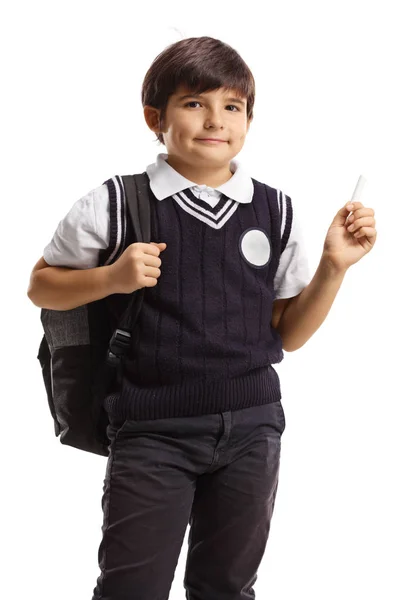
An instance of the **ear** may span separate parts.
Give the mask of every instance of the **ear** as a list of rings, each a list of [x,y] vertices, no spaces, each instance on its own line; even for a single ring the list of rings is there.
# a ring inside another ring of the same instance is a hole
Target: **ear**
[[[149,128],[155,133],[160,133],[160,109],[155,108],[151,106],[146,105],[144,108],[144,117]]]

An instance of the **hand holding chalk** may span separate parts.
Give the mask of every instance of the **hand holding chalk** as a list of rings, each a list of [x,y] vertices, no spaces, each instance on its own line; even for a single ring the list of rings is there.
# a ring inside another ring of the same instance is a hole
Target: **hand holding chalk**
[[[333,267],[339,273],[345,273],[349,267],[353,265],[357,262],[371,250],[375,243],[377,234],[375,224],[374,211],[372,208],[366,207],[360,201],[360,196],[366,180],[361,174],[350,201],[337,212],[328,230],[323,247],[323,258],[329,268]],[[354,211],[352,215],[350,213],[351,209]],[[357,218],[355,218],[355,212],[357,212]],[[345,222],[342,221],[345,216]]]

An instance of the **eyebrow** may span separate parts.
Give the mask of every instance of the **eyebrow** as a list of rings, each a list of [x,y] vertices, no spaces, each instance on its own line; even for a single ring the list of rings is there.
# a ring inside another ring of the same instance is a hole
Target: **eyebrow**
[[[187,94],[179,97],[178,100],[181,101],[185,99],[192,98],[204,98],[204,96],[200,95],[191,94]],[[234,97],[230,97],[226,99],[226,101],[235,102],[245,106],[245,102],[242,100],[238,98]]]

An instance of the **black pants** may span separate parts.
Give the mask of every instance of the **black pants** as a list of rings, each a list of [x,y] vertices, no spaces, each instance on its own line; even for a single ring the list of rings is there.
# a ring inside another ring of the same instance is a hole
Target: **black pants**
[[[281,435],[285,428],[285,418],[281,401],[250,408],[190,418],[173,418],[142,421],[127,420],[123,423],[111,422],[109,427],[110,451],[104,483],[102,503],[104,520],[98,556],[101,572],[91,600],[168,600],[169,594],[187,526],[191,525],[184,583],[187,600],[246,600],[255,598],[253,587],[268,538],[277,489],[280,459]]]

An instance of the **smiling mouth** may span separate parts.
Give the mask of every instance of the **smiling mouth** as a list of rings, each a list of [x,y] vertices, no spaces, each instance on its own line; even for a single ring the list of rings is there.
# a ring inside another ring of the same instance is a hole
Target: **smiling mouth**
[[[207,138],[196,138],[196,141],[200,141],[201,142],[217,144],[225,143],[228,141],[224,140],[215,139]]]

